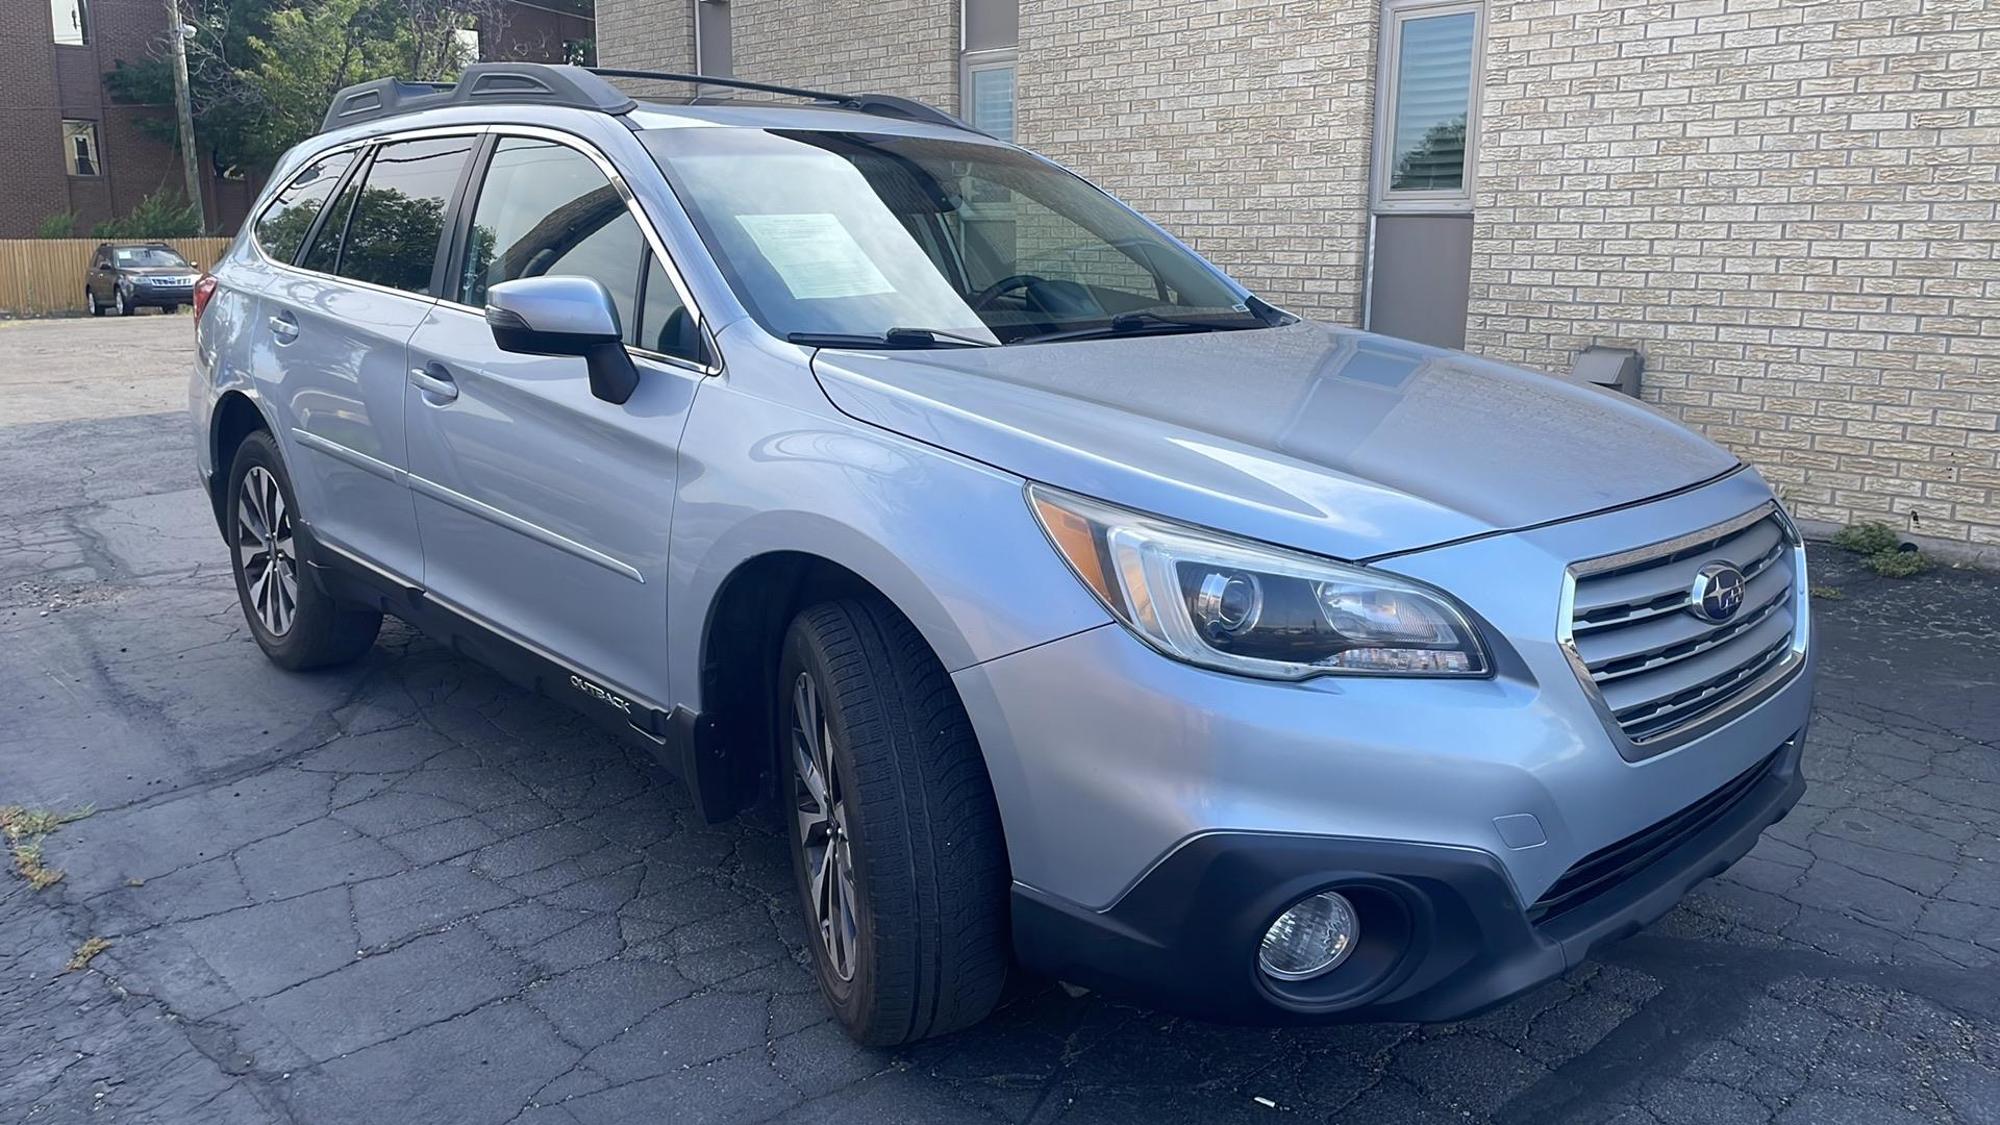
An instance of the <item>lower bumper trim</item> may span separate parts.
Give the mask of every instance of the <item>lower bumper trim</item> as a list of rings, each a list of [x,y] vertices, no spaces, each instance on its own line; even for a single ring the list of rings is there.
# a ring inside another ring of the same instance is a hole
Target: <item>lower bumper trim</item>
[[[1782,818],[1803,794],[1798,736],[1775,753],[1765,771],[1719,814],[1617,883],[1537,925],[1495,857],[1475,849],[1352,838],[1228,832],[1206,833],[1183,842],[1107,910],[1093,911],[1017,883],[1012,898],[1016,953],[1030,968],[1144,1004],[1226,1022],[1272,1024],[1385,1020],[1433,1022],[1466,1018],[1559,975],[1605,944],[1633,934],[1671,910],[1694,884],[1725,869],[1753,847],[1763,829]],[[1303,982],[1278,982],[1256,970],[1256,950],[1266,926],[1296,900],[1322,889],[1339,889],[1357,904],[1362,933],[1354,955],[1325,977]]]

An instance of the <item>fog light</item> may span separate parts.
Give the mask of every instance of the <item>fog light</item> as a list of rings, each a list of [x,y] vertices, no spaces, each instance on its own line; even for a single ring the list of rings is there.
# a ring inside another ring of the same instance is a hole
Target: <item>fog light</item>
[[[1334,891],[1325,891],[1298,901],[1275,921],[1263,936],[1258,963],[1269,976],[1285,980],[1302,980],[1325,973],[1340,964],[1352,951],[1358,936],[1358,920],[1349,899]]]

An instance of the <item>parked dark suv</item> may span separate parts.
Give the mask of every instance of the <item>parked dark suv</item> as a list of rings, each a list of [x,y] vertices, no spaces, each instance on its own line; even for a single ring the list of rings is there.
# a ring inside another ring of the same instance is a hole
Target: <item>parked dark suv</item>
[[[104,243],[95,250],[86,277],[86,305],[93,316],[102,316],[109,308],[121,315],[132,315],[139,307],[161,307],[171,314],[190,303],[200,270],[165,243]]]

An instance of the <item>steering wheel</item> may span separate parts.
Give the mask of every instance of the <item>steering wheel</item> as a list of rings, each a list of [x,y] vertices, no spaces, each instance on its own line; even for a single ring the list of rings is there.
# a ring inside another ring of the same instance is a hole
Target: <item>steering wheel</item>
[[[1025,289],[1043,279],[1035,275],[1015,274],[1003,278],[973,295],[968,302],[970,309],[982,312],[1000,297],[1012,292]]]

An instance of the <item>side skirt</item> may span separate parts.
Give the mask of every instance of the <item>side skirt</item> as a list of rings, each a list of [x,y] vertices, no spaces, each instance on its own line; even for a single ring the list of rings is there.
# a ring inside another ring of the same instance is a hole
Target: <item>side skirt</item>
[[[312,537],[309,527],[297,528],[311,578],[324,592],[341,601],[367,606],[399,618],[459,654],[487,666],[518,685],[566,705],[627,742],[649,750],[689,789],[698,815],[709,824],[725,823],[756,799],[755,773],[725,751],[716,718],[678,705],[666,707],[628,695],[527,640],[513,636],[415,585]]]

